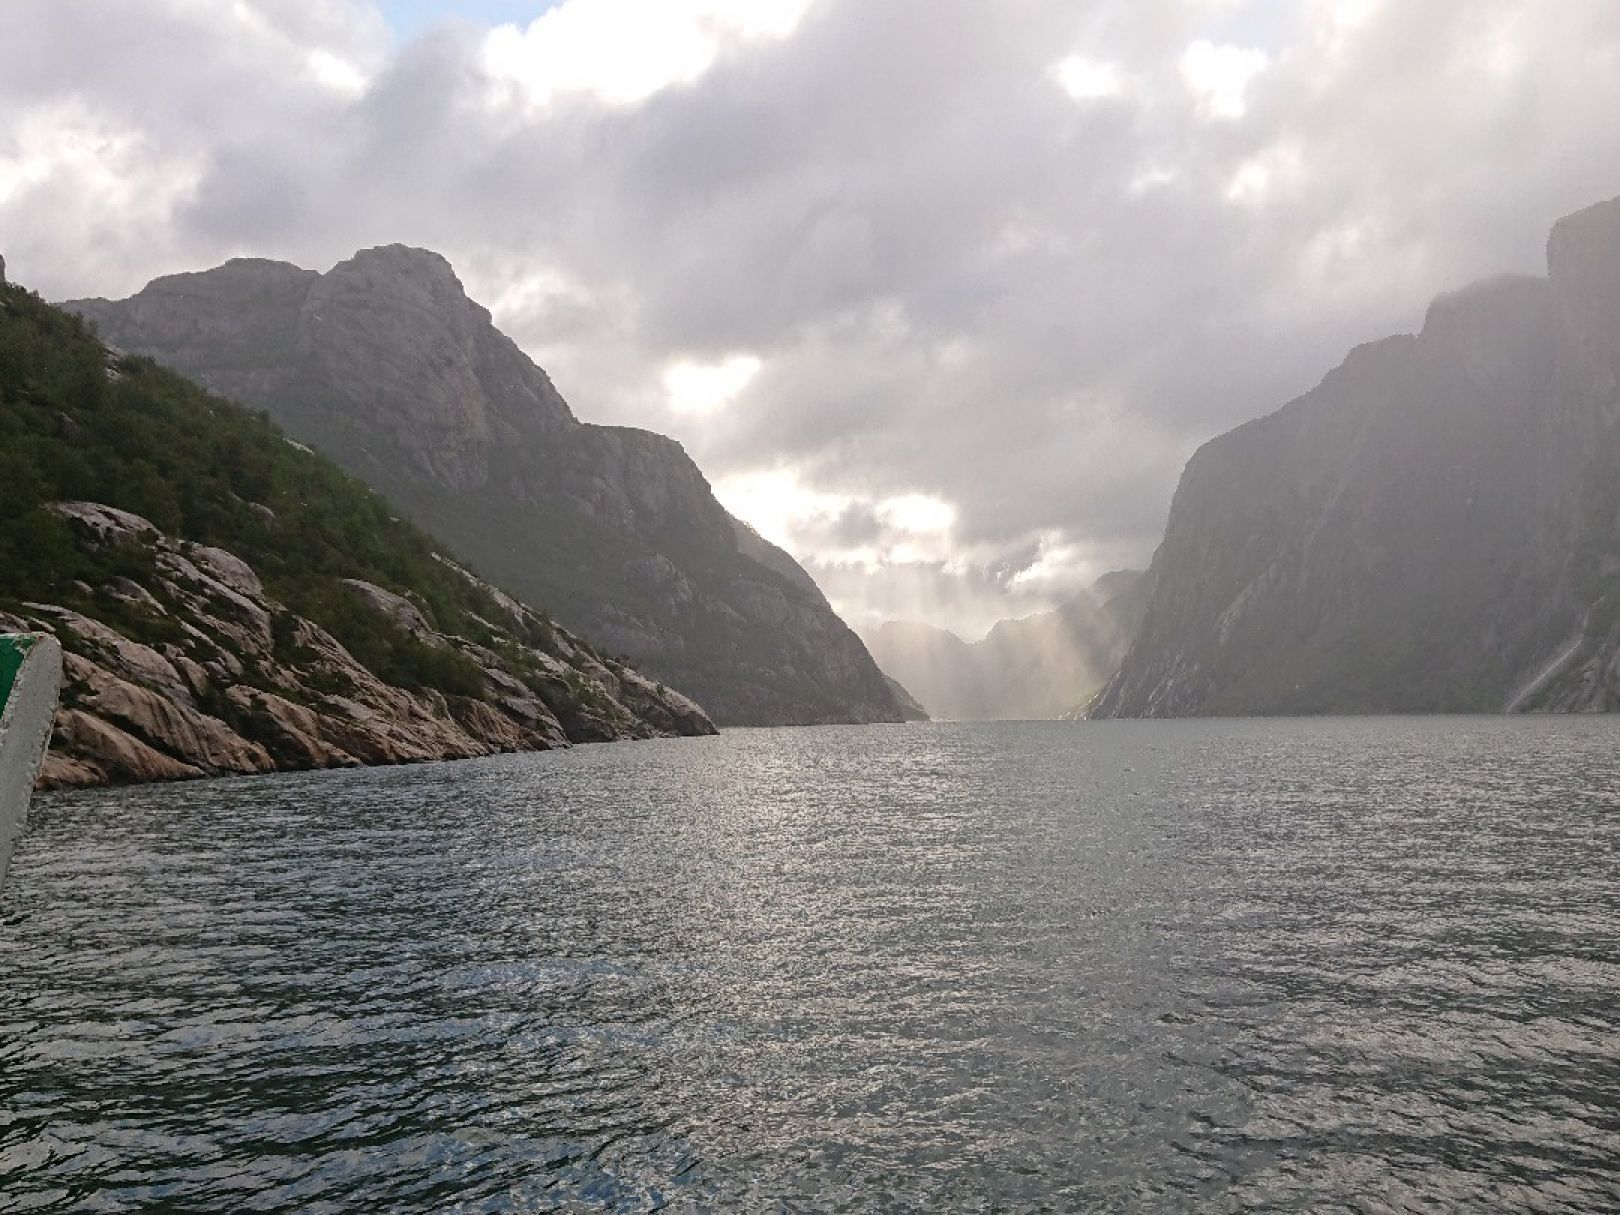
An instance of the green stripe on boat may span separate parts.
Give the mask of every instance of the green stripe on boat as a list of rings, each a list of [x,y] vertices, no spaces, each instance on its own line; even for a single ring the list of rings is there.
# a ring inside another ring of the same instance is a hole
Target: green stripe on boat
[[[24,635],[0,635],[0,713],[2,713],[11,693],[17,674],[23,662],[35,643],[35,637]]]

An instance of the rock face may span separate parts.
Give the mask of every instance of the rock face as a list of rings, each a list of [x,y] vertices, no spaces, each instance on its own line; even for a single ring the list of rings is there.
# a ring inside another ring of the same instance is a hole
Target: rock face
[[[495,591],[507,618],[492,622],[488,645],[437,632],[408,598],[352,578],[346,584],[363,609],[379,613],[429,647],[460,655],[479,672],[482,694],[462,696],[392,685],[364,666],[329,633],[266,595],[256,571],[230,552],[175,540],[138,515],[91,502],[54,505],[89,551],[121,550],[150,571],[144,582],[120,575],[87,596],[107,617],[173,640],[149,646],[84,611],[47,603],[27,603],[17,615],[0,612],[0,630],[55,633],[65,652],[62,704],[41,778],[44,787],[181,779],[212,775],[413,762],[568,746],[572,742],[715,732],[705,713],[685,697],[657,686],[620,662],[603,660],[577,638]]]
[[[890,690],[902,712],[903,720],[907,722],[919,722],[931,720],[929,713],[898,681],[886,676]]]
[[[729,516],[678,443],[647,431],[580,424],[550,381],[464,292],[447,261],[432,252],[393,246],[364,251],[323,275],[270,261],[236,260],[208,272],[163,277],[125,301],[84,300],[66,306],[93,320],[109,342],[168,364],[224,395],[266,410],[292,435],[320,449],[383,493],[487,576],[705,704],[723,724],[781,724],[899,720],[899,708],[867,651],[796,562]]]
[[[1152,568],[1157,580],[1136,642],[1095,708],[1098,716],[1620,709],[1620,199],[1560,220],[1549,241],[1549,277],[1493,279],[1435,301],[1419,335],[1394,337],[1359,348],[1315,389],[1282,409],[1207,443],[1187,464]]]
[[[1056,610],[996,624],[982,641],[967,643],[949,631],[914,622],[886,622],[871,639],[871,650],[883,669],[912,691],[933,717],[955,720],[1050,720],[1071,714],[1099,691],[1122,659],[1140,618],[1148,583],[1139,571],[1119,571],[1105,576],[1088,591]]]

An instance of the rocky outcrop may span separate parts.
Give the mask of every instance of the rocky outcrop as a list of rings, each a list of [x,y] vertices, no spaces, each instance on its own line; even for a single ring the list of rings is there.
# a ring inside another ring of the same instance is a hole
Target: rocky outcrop
[[[1515,277],[1487,281],[1435,301],[1419,334],[1389,338],[1357,349],[1313,391],[1273,414],[1206,443],[1186,466],[1153,567],[1157,580],[1136,642],[1096,707],[1097,716],[1620,709],[1620,318],[1620,199],[1563,219],[1551,234],[1547,279]]]
[[[65,648],[63,701],[40,783],[53,787],[422,761],[561,747],[577,742],[715,732],[705,713],[685,697],[654,684],[620,661],[603,659],[578,638],[456,568],[506,614],[481,642],[436,631],[422,606],[395,592],[354,578],[344,583],[357,602],[418,643],[464,660],[480,691],[466,696],[393,684],[371,671],[329,633],[268,595],[258,574],[232,552],[170,538],[142,517],[96,503],[74,502],[54,506],[89,551],[122,550],[124,567],[146,571],[141,579],[121,574],[100,587],[79,587],[80,607],[29,602],[16,614],[0,613],[0,630],[53,632]]]
[[[722,723],[763,724],[899,720],[899,710],[876,664],[797,563],[726,513],[680,445],[648,431],[580,424],[544,372],[493,326],[488,312],[466,297],[448,262],[434,253],[394,246],[364,251],[323,275],[273,261],[237,260],[207,272],[163,277],[125,301],[84,300],[67,305],[94,321],[109,341],[173,366],[219,393],[267,410],[293,436],[319,449],[385,493],[422,526],[496,581],[707,706]]]
[[[933,717],[954,720],[1027,720],[1063,718],[1094,697],[1120,663],[1139,621],[1148,583],[1139,571],[1116,571],[1058,609],[996,624],[982,640],[969,644],[947,630],[912,622],[886,622],[870,639],[870,649],[884,671],[912,690]]]

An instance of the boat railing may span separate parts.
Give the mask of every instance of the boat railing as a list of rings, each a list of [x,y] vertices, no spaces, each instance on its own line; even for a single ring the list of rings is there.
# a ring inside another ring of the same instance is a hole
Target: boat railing
[[[60,687],[62,658],[59,642],[48,634],[0,634],[0,888],[4,883],[14,849],[26,821],[33,787],[50,740]]]

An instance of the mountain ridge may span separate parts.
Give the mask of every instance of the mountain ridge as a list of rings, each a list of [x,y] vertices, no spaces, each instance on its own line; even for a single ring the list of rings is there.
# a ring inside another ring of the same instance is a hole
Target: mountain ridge
[[[1136,641],[1095,706],[1094,716],[1614,709],[1620,706],[1620,343],[1620,199],[1562,218],[1549,234],[1547,276],[1501,275],[1440,295],[1429,305],[1421,331],[1359,345],[1310,392],[1201,446],[1184,470],[1152,568],[1158,579]]]
[[[238,259],[211,270],[164,276],[125,301],[77,300],[65,305],[94,321],[108,341],[174,366],[216,391],[267,411],[282,427],[381,490],[488,576],[705,704],[721,724],[791,724],[900,720],[900,709],[872,658],[797,562],[727,513],[679,443],[655,432],[579,422],[547,376],[468,298],[448,261],[432,252],[395,245],[360,251],[323,274],[286,263]]]

